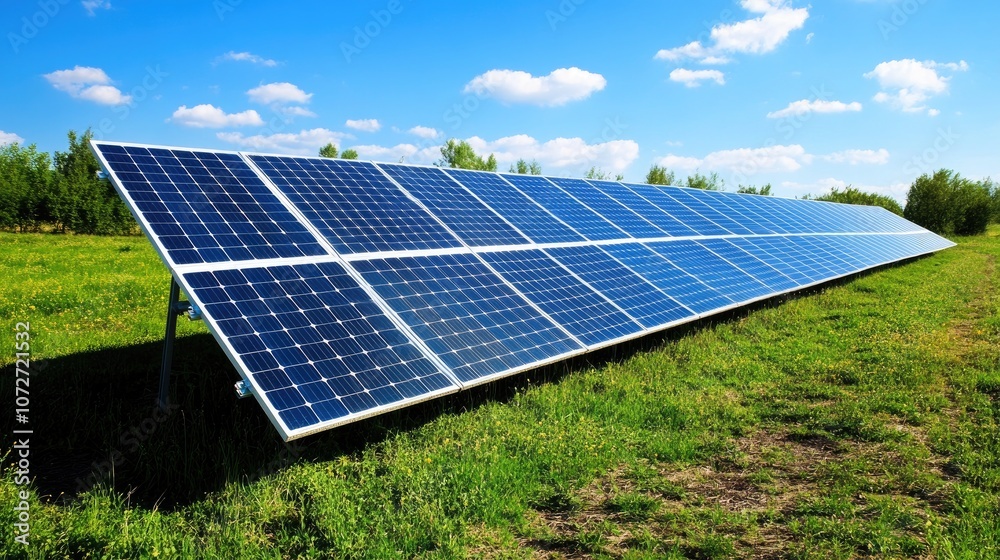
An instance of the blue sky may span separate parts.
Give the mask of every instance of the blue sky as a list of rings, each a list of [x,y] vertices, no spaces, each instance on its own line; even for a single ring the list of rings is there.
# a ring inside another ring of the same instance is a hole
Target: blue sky
[[[828,0],[811,5],[799,0],[737,0],[615,3],[586,0],[487,3],[402,0],[285,3],[230,0],[147,2],[120,0],[5,1],[1,8],[3,26],[0,142],[35,143],[46,152],[64,148],[66,131],[90,128],[106,140],[252,151],[313,154],[326,142],[357,149],[364,159],[432,163],[446,138],[468,139],[479,151],[495,153],[504,169],[517,158],[538,159],[547,175],[581,175],[593,165],[639,182],[653,163],[665,165],[679,174],[717,172],[732,190],[739,184],[772,183],[780,196],[795,196],[849,184],[903,198],[908,184],[921,173],[948,166],[971,178],[1000,175],[996,156],[1000,134],[1000,61],[992,41],[1000,9],[996,3],[929,0]]]

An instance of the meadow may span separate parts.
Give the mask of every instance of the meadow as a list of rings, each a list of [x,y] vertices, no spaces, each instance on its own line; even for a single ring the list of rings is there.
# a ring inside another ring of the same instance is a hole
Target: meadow
[[[984,236],[957,239],[958,247],[510,379],[287,444],[282,443],[254,399],[236,400],[231,389],[238,376],[202,323],[180,320],[173,367],[173,407],[162,413],[154,409],[170,276],[144,238],[0,233],[0,316],[3,320],[0,395],[6,413],[0,498],[3,558],[823,558],[1000,558],[1000,278],[996,270],[1000,233],[996,226]],[[18,498],[13,441],[15,326],[31,322],[30,413],[30,544],[14,542]]]

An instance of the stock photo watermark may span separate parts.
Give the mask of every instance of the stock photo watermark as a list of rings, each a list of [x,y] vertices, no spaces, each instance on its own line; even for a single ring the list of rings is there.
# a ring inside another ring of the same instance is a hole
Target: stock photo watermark
[[[390,0],[383,9],[370,11],[371,18],[363,25],[354,27],[354,36],[350,42],[342,41],[339,46],[345,61],[349,64],[353,62],[354,57],[360,55],[379,36],[390,26],[396,16],[402,13],[404,9],[403,0]]]
[[[102,119],[92,128],[95,139],[100,140],[113,133],[117,127],[116,122],[122,122],[128,119],[139,106],[149,99],[152,95],[170,75],[162,70],[159,65],[146,67],[146,73],[139,83],[128,92],[128,102],[123,104],[114,106],[111,111],[116,115],[117,119],[106,117]]]
[[[20,27],[15,31],[9,32],[7,36],[9,44],[15,54],[19,54],[22,48],[39,35],[44,28],[48,26],[51,21],[58,16],[64,7],[68,4],[70,0],[42,0],[37,3],[37,10],[30,15],[22,17],[19,23]]]
[[[911,20],[930,0],[902,0],[893,3],[891,14],[886,18],[880,19],[877,24],[884,40],[888,40],[891,34],[897,32],[911,21]]]
[[[932,172],[943,155],[952,149],[961,137],[957,134],[950,128],[939,128],[935,137],[931,144],[919,154],[914,156],[906,162],[902,169],[905,176],[911,176],[915,177]]]
[[[15,443],[13,447],[14,471],[14,485],[18,487],[16,503],[13,509],[15,520],[14,527],[15,541],[25,546],[29,545],[30,527],[30,493],[28,489],[31,481],[30,474],[31,457],[30,448],[30,437],[33,431],[30,427],[30,405],[31,353],[32,338],[30,322],[18,322],[15,326],[14,342],[15,354],[15,373],[14,412],[15,428],[12,432]]]

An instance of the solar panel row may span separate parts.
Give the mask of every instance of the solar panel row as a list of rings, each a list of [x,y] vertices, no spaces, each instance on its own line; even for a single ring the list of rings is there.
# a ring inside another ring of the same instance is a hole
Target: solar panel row
[[[165,261],[286,440],[427,399],[754,301],[883,264],[946,248],[952,244],[882,209],[664,187],[314,158],[199,151],[94,142],[94,151]]]

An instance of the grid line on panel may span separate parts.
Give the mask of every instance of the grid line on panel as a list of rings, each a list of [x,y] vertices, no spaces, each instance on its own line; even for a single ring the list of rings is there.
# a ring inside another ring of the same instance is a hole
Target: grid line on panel
[[[247,155],[262,172],[319,231],[340,254],[461,247],[461,243],[428,213],[408,197],[373,164],[359,161],[316,158]]]
[[[715,240],[699,240],[698,244],[704,247],[717,256],[731,264],[777,293],[786,291],[795,288],[798,284],[776,269],[735,245],[726,239],[717,239]]]
[[[445,172],[469,190],[498,214],[510,222],[523,234],[536,243],[560,243],[585,241],[585,239],[541,206],[518,190],[498,174],[479,171],[449,169]]]
[[[556,325],[543,316],[505,281],[491,271],[471,253],[422,257],[408,257],[359,261],[351,263],[412,330],[452,371],[464,384],[513,372],[528,366],[582,350]]]
[[[635,213],[639,215],[669,235],[676,237],[684,237],[701,235],[698,232],[674,217],[668,214],[623,184],[618,182],[591,180],[586,181],[594,186],[605,194]]]
[[[703,217],[724,228],[735,235],[749,235],[755,233],[739,222],[708,204],[705,199],[705,195],[697,189],[674,187],[663,187],[664,192],[672,198],[683,204]]]
[[[537,305],[556,322],[579,340],[588,346],[594,346],[644,332],[644,328],[558,263],[539,250],[482,253],[478,255],[522,294]]]
[[[436,217],[465,243],[469,246],[501,246],[530,244],[529,240],[519,233],[500,216],[480,202],[474,195],[437,168],[413,166],[397,164],[378,164],[379,168],[383,171],[412,196],[418,200]]]
[[[95,142],[93,146],[131,203],[134,210],[148,226],[149,233],[164,249],[168,258],[177,265],[329,255],[315,237],[237,154],[125,146]]]
[[[778,270],[801,286],[815,282],[819,277],[814,270],[810,271],[803,258],[797,258],[791,253],[795,248],[791,241],[786,237],[769,237],[751,238],[734,238],[732,243]]]
[[[585,180],[561,178],[549,178],[553,183],[587,207],[636,239],[649,238],[657,238],[669,235],[639,214],[631,210]]]
[[[263,397],[290,432],[366,414],[458,388],[455,384],[417,349],[338,262],[291,266],[271,266],[187,273],[182,276],[205,313],[238,357]]]
[[[588,240],[593,241],[631,238],[631,236],[565,192],[545,177],[524,175],[501,174],[501,176],[526,195]]]
[[[756,211],[750,211],[745,205],[740,203],[740,199],[747,198],[747,195],[732,194],[714,191],[705,191],[700,193],[703,202],[747,229],[753,234],[771,234],[775,233],[774,229],[764,226]]]
[[[545,249],[546,253],[585,281],[597,291],[613,302],[646,328],[653,329],[665,326],[695,316],[694,312],[689,309],[637,274],[599,247],[595,246],[580,246],[576,247],[553,248]]]

